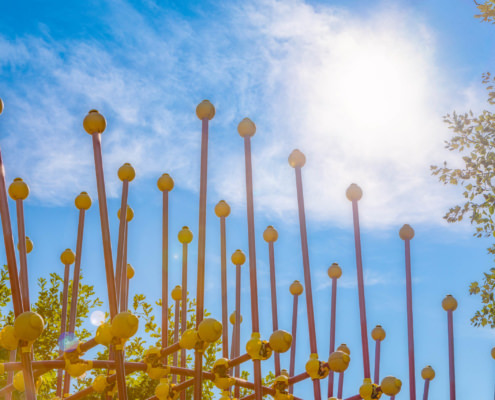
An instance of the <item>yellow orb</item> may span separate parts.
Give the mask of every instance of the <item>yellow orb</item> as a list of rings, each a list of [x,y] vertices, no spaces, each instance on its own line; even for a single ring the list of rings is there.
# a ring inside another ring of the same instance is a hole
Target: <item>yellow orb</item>
[[[83,126],[88,134],[99,133],[103,133],[106,127],[106,121],[103,115],[102,115],[96,110],[94,109],[89,111],[89,112],[86,116],[83,121]]]
[[[134,216],[134,213],[132,208],[128,205],[127,204],[126,213],[126,218],[127,222],[133,221],[132,220]],[[120,214],[121,210],[119,209],[117,213],[117,216],[120,221]]]
[[[190,329],[185,330],[180,339],[179,344],[182,349],[193,350],[191,349],[195,348],[196,344],[199,340],[198,334],[196,330],[192,328]]]
[[[256,131],[256,126],[253,121],[252,121],[248,118],[244,118],[238,125],[237,129],[240,136],[243,137],[253,137]]]
[[[346,193],[346,197],[351,201],[357,201],[361,199],[363,194],[362,190],[357,184],[353,183],[347,188]]]
[[[389,396],[393,396],[398,394],[401,390],[402,382],[398,379],[392,376],[387,376],[382,379],[381,385],[381,389],[383,393]]]
[[[263,237],[266,242],[275,242],[278,238],[278,233],[276,229],[272,226],[270,224],[265,230],[263,234]]]
[[[457,307],[458,304],[456,299],[451,295],[449,294],[443,299],[442,303],[442,307],[443,307],[445,311],[455,311]]]
[[[178,239],[180,243],[185,244],[191,243],[191,242],[193,239],[193,234],[189,228],[190,227],[184,226],[178,234]]]
[[[24,200],[28,197],[29,193],[29,188],[27,184],[20,178],[15,178],[13,182],[9,187],[8,192],[10,196],[13,200]]]
[[[269,340],[270,346],[272,350],[279,353],[283,353],[289,350],[291,346],[292,342],[292,336],[290,333],[283,330],[278,330],[273,332]]]
[[[18,344],[19,341],[15,334],[15,330],[14,326],[9,325],[5,325],[1,331],[0,329],[0,347],[2,347],[7,350],[12,351],[17,349],[19,342]]]
[[[335,372],[343,372],[348,368],[350,360],[350,355],[342,351],[336,351],[332,353],[331,352],[328,362],[330,369]]]
[[[4,108],[4,104],[1,98],[0,99],[0,114],[2,114]]]
[[[119,168],[118,172],[118,176],[121,181],[122,181],[126,180],[130,182],[131,181],[135,178],[135,170],[133,166],[129,163],[125,163]]]
[[[299,150],[295,148],[289,156],[288,160],[291,167],[296,168],[298,167],[301,168],[305,165],[306,159],[305,155]]]
[[[111,325],[109,322],[105,322],[98,326],[95,337],[95,342],[101,345],[108,346],[111,344],[112,338],[113,336],[111,330]]]
[[[24,382],[23,371],[19,371],[14,375],[13,384],[14,388],[18,391],[23,392],[25,391],[25,384]]]
[[[27,235],[26,237],[26,253],[28,254],[33,250],[34,246],[33,242],[31,240]],[[19,251],[20,249],[20,245],[18,242],[17,247]]]
[[[328,272],[328,276],[332,279],[336,278],[337,279],[341,277],[342,273],[341,267],[336,263],[333,263],[328,269],[327,274]]]
[[[157,180],[157,185],[160,191],[171,191],[174,187],[174,181],[170,176],[169,174],[165,173]]]
[[[87,192],[81,192],[75,199],[75,204],[76,208],[80,210],[82,209],[86,210],[90,208],[92,204],[92,202],[91,198],[88,194]]]
[[[435,376],[435,372],[433,368],[429,365],[422,369],[421,374],[422,378],[425,380],[433,380]]]
[[[292,295],[298,296],[302,294],[304,290],[303,285],[297,280],[295,280],[290,286],[289,290]]]
[[[160,400],[168,400],[172,397],[170,397],[171,391],[171,387],[166,378],[160,380],[160,383],[156,386],[155,391],[155,396]]]
[[[222,333],[222,324],[218,321],[212,318],[206,318],[199,324],[198,329],[198,335],[200,339],[210,343],[217,341],[221,337]]]
[[[127,279],[132,279],[135,275],[135,271],[131,264],[127,264],[126,269],[126,275]]]
[[[70,265],[74,263],[75,259],[75,255],[73,251],[70,249],[65,249],[61,254],[60,259],[63,265]]]
[[[494,358],[495,360],[495,347],[493,348],[492,348],[491,352],[492,358]]]
[[[37,339],[42,333],[44,329],[44,322],[42,317],[38,314],[34,312],[30,311],[26,311],[17,316],[14,323],[15,335],[19,339],[27,341],[33,341]]]
[[[378,325],[372,330],[371,335],[373,340],[378,341],[378,340],[382,341],[384,340],[386,336],[386,332],[385,331],[382,327],[381,325]]]
[[[344,343],[342,344],[341,345],[337,347],[337,351],[341,351],[349,355],[351,354],[351,352],[347,345]]]
[[[100,375],[96,376],[92,384],[93,389],[98,393],[102,393],[104,392],[107,385],[108,385],[107,381],[107,377],[104,375]]]
[[[231,259],[232,263],[235,265],[242,265],[244,264],[246,260],[246,256],[245,255],[242,251],[238,249],[232,254]]]
[[[230,315],[229,320],[232,325],[235,325],[236,321],[236,313],[235,311]],[[240,317],[240,323],[242,323],[243,319],[241,314]]]
[[[138,318],[129,311],[125,311],[118,314],[113,318],[111,325],[111,332],[113,336],[122,339],[128,339],[134,335],[138,331],[139,322]]]
[[[180,285],[178,285],[172,290],[171,295],[173,300],[177,301],[181,300],[182,296],[182,289]]]
[[[220,200],[215,207],[215,213],[217,216],[218,217],[226,217],[230,215],[231,210],[229,205],[224,200]]]
[[[196,114],[199,119],[202,120],[206,118],[209,120],[213,119],[215,115],[215,108],[212,103],[208,100],[204,100],[200,103],[199,103],[196,109]]]
[[[413,229],[410,225],[406,224],[404,224],[400,230],[399,233],[400,238],[403,240],[409,240],[413,238],[415,233]]]

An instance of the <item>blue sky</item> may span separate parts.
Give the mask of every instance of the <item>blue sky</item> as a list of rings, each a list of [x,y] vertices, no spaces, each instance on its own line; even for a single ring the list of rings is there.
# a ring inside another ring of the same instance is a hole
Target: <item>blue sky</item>
[[[186,224],[197,234],[200,124],[194,113],[197,103],[208,97],[218,110],[211,124],[208,179],[207,280],[206,306],[219,319],[219,224],[212,208],[222,198],[233,207],[227,222],[229,255],[237,248],[247,251],[243,148],[235,126],[246,115],[256,122],[258,130],[253,140],[255,207],[260,305],[269,302],[267,247],[260,236],[267,225],[272,224],[280,231],[276,250],[280,327],[290,330],[291,299],[287,288],[294,279],[303,280],[293,171],[287,164],[287,155],[297,146],[308,156],[303,173],[320,358],[327,359],[328,349],[330,283],[325,271],[332,262],[338,262],[345,271],[339,287],[336,342],[349,344],[352,359],[343,395],[355,395],[362,379],[351,209],[344,193],[351,181],[361,185],[365,194],[360,204],[369,328],[382,323],[388,334],[383,346],[382,375],[396,375],[405,382],[398,399],[408,398],[407,350],[403,245],[397,230],[407,222],[417,231],[412,244],[418,394],[422,392],[421,368],[429,363],[438,371],[429,398],[447,399],[448,382],[446,316],[439,303],[450,292],[460,301],[455,317],[457,384],[459,397],[474,396],[483,399],[493,396],[495,365],[489,353],[495,342],[492,330],[472,328],[468,321],[480,304],[467,293],[469,283],[480,278],[493,262],[484,250],[491,242],[472,238],[469,225],[449,226],[441,218],[447,207],[461,200],[459,191],[441,186],[429,172],[430,164],[456,160],[442,148],[449,133],[441,117],[452,110],[479,111],[485,108],[485,94],[480,82],[481,73],[492,70],[495,56],[494,27],[474,19],[475,5],[467,0],[370,2],[348,1],[157,2],[151,1],[25,2],[6,3],[0,23],[0,95],[6,106],[0,120],[0,140],[8,183],[20,175],[32,189],[25,206],[27,232],[36,245],[28,260],[31,291],[35,290],[35,279],[52,271],[63,272],[58,256],[65,247],[75,247],[77,216],[72,199],[84,189],[96,200],[91,141],[81,126],[88,109],[97,108],[107,117],[108,127],[103,136],[104,165],[108,187],[112,239],[116,248],[120,184],[116,172],[121,163],[132,162],[138,175],[131,185],[129,202],[137,214],[130,226],[129,260],[137,270],[130,291],[158,299],[160,264],[160,196],[155,181],[164,171],[172,174],[177,186],[171,194],[171,288],[180,282],[180,247],[174,236]],[[97,205],[87,213],[82,270],[86,281],[93,283],[102,299],[107,299]],[[304,299],[299,302],[298,371],[302,371],[309,354]],[[243,271],[243,311],[245,327],[250,326],[248,271]],[[196,236],[190,247],[190,291],[195,293]],[[271,334],[271,316],[267,307],[260,307],[262,336]],[[229,288],[229,310],[233,310],[233,283]],[[303,397],[309,387],[304,384],[295,392]],[[267,361],[264,372],[273,367]]]

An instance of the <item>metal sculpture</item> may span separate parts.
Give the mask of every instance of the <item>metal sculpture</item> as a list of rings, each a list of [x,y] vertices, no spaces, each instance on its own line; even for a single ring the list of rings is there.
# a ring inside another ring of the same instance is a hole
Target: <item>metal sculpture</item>
[[[289,288],[293,301],[291,333],[279,329],[278,322],[274,244],[280,235],[273,226],[268,226],[263,234],[269,250],[271,304],[273,332],[268,341],[260,338],[258,299],[251,141],[256,131],[256,125],[247,117],[238,124],[238,133],[244,139],[251,310],[252,331],[246,345],[246,353],[241,354],[241,268],[247,258],[241,250],[234,252],[231,259],[236,271],[235,312],[230,315],[232,326],[232,341],[228,341],[228,321],[226,219],[230,214],[230,206],[222,199],[214,208],[220,220],[221,285],[222,323],[212,318],[204,318],[204,296],[206,241],[207,171],[209,121],[215,116],[215,108],[207,99],[197,106],[196,113],[202,124],[200,173],[196,313],[196,327],[187,329],[187,281],[188,247],[194,237],[189,227],[185,227],[177,234],[182,247],[182,282],[170,292],[175,304],[175,315],[173,343],[168,342],[169,277],[168,264],[169,238],[169,194],[174,187],[174,180],[166,173],[158,179],[157,185],[162,194],[162,321],[161,347],[153,347],[146,351],[141,362],[125,362],[125,342],[138,331],[138,318],[128,311],[129,280],[134,276],[134,269],[127,262],[128,225],[134,215],[127,203],[129,184],[135,177],[135,170],[128,162],[119,169],[118,176],[122,182],[121,207],[119,211],[118,244],[114,270],[111,245],[101,146],[101,136],[106,127],[106,120],[97,110],[91,110],[83,121],[84,130],[92,137],[110,316],[110,321],[99,326],[95,337],[83,343],[74,338],[85,214],[91,207],[91,199],[85,191],[76,197],[75,204],[79,212],[76,253],[68,249],[62,253],[61,260],[65,267],[64,278],[60,354],[55,360],[33,360],[31,345],[43,333],[44,323],[42,317],[30,310],[27,255],[33,248],[32,242],[25,236],[23,202],[28,197],[29,187],[19,178],[15,179],[8,189],[9,196],[16,202],[20,268],[19,279],[7,198],[4,167],[0,152],[0,210],[15,317],[14,326],[4,326],[0,333],[0,345],[10,352],[9,362],[0,364],[0,371],[8,371],[7,387],[0,388],[0,395],[10,399],[13,390],[24,391],[26,400],[35,400],[39,377],[52,369],[58,369],[57,398],[80,399],[93,392],[103,393],[107,398],[127,399],[126,374],[145,370],[149,377],[159,381],[153,400],[185,399],[185,390],[193,385],[194,400],[201,400],[203,380],[211,380],[222,392],[222,400],[240,397],[240,388],[247,388],[254,392],[242,398],[261,400],[265,394],[277,400],[299,399],[293,393],[294,385],[306,379],[313,380],[313,398],[321,400],[320,381],[327,378],[328,398],[334,400],[343,398],[344,373],[350,364],[350,349],[343,343],[335,349],[337,281],[343,273],[340,265],[333,263],[328,270],[331,286],[330,350],[328,361],[320,361],[318,355],[302,179],[302,169],[307,159],[301,151],[295,149],[289,157],[289,164],[295,171],[305,291],[301,283],[294,281]],[[375,342],[374,380],[371,379],[358,206],[363,191],[352,183],[345,194],[352,203],[364,377],[363,383],[347,400],[362,399],[369,400],[378,399],[384,394],[394,399],[401,389],[401,380],[387,375],[380,381],[380,348],[386,332],[379,324],[370,335]],[[398,234],[405,242],[407,314],[409,353],[409,383],[411,400],[416,400],[412,303],[410,241],[415,235],[410,225],[404,225]],[[298,297],[304,293],[306,297],[310,354],[305,371],[295,375]],[[458,302],[449,294],[441,303],[447,313],[450,383],[450,399],[455,400],[453,314]],[[109,374],[96,376],[91,387],[70,395],[70,379],[94,368],[107,369]],[[203,371],[203,355],[206,347],[222,338],[222,356],[215,361],[212,371]],[[262,385],[261,362],[270,358],[274,353],[275,379],[270,387]],[[97,345],[109,346],[109,360],[83,360],[84,353]],[[240,378],[240,366],[249,360],[253,361],[254,383]],[[428,400],[429,386],[436,372],[428,365],[421,374],[425,381],[423,400]],[[67,324],[68,295],[71,264],[75,264],[70,311]],[[289,371],[282,369],[279,354],[290,350]],[[194,368],[188,369],[186,363],[187,351],[194,351]],[[334,375],[338,373],[337,397],[334,397]],[[173,356],[173,364],[168,366],[168,356]],[[20,351],[20,362],[16,362],[16,351]],[[4,108],[0,99],[0,114]]]

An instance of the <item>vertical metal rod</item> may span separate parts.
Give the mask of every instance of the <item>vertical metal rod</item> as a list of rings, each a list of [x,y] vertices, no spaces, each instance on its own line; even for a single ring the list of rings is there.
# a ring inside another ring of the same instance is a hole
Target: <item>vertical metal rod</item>
[[[409,376],[410,400],[416,400],[415,366],[414,347],[413,318],[412,291],[411,265],[410,252],[410,240],[405,238],[405,253],[406,275],[406,285],[407,307],[408,340],[409,371]]]
[[[246,179],[247,210],[248,228],[249,255],[250,273],[251,308],[252,329],[253,333],[259,333],[258,294],[257,286],[256,265],[255,235],[254,216],[253,183],[252,174],[251,147],[250,136],[244,136],[245,159]],[[262,400],[262,393],[261,370],[260,360],[253,360],[254,366],[254,388],[256,400]]]
[[[454,351],[454,343],[453,320],[453,310],[447,310],[448,320],[448,331],[449,353],[449,371],[450,393],[450,400],[456,400],[455,374]]]
[[[19,250],[20,270],[20,284],[22,293],[23,311],[30,311],[30,306],[29,285],[27,265],[26,239],[25,230],[24,216],[23,205],[23,200],[17,199],[16,202],[17,215],[18,235]]]
[[[364,378],[371,378],[370,368],[369,353],[366,316],[363,272],[360,235],[358,207],[357,200],[352,200],[353,219],[354,227],[355,247],[358,283],[359,303],[360,313],[361,333],[363,357]]]
[[[182,247],[182,296],[181,300],[182,304],[181,311],[181,334],[183,334],[187,328],[187,311],[188,307],[187,300],[187,276],[188,254],[188,244],[183,242]],[[181,349],[181,355],[180,364],[182,368],[186,368],[186,349]],[[181,399],[185,400],[185,390],[181,394]],[[178,338],[173,341],[177,342]],[[183,380],[181,377],[181,383]]]
[[[174,335],[174,343],[176,343],[179,339],[179,335],[180,313],[180,304],[181,300],[176,300],[175,305],[175,314]],[[174,352],[173,357],[173,366],[176,367],[178,366],[178,352]],[[175,373],[173,376],[173,383],[177,383],[177,376]],[[182,312],[184,312],[184,303],[182,307]]]
[[[7,385],[11,385],[13,382],[14,375],[14,371],[8,371],[7,380]],[[15,350],[13,350],[9,352],[9,362],[14,362],[16,361],[16,357],[17,351]],[[12,393],[10,392],[5,395],[5,400],[12,400]]]
[[[200,183],[199,216],[198,241],[198,261],[197,284],[197,292],[196,325],[197,328],[202,321],[204,312],[204,292],[205,270],[205,250],[206,228],[206,209],[207,187],[207,169],[208,147],[208,118],[202,118],[202,125],[201,154]],[[201,400],[202,392],[202,375],[203,353],[196,349],[195,354],[195,373],[194,400]]]
[[[296,349],[297,321],[298,303],[298,299],[299,295],[294,295],[293,301],[292,320],[292,343],[290,355],[290,360],[289,377],[293,377],[295,373],[295,363]],[[293,395],[293,385],[289,385],[289,393]]]
[[[331,309],[331,313],[330,336],[330,341],[329,354],[332,354],[335,350],[335,341],[336,319],[336,311],[337,289],[337,278],[332,278],[332,286]],[[328,397],[333,397],[334,377],[334,372],[330,371],[328,379]]]
[[[271,289],[271,297],[272,315],[273,332],[278,331],[278,321],[277,306],[276,283],[275,267],[274,250],[274,245],[272,241],[268,242],[269,250],[270,277]],[[274,356],[275,376],[280,376],[280,354],[275,351]]]
[[[70,265],[65,263],[64,274],[64,280],[62,296],[62,304],[61,323],[59,341],[59,355],[62,355],[64,351],[66,351],[65,347],[66,339],[65,335],[67,330],[67,319],[68,297],[69,283]],[[60,368],[57,372],[57,385],[56,392],[58,397],[61,397],[63,388],[62,386],[64,374],[64,370]]]
[[[83,233],[84,229],[85,209],[79,209],[79,215],[78,228],[76,246],[74,273],[71,297],[71,304],[69,316],[68,332],[75,335],[75,330],[77,311],[78,294],[79,286],[80,274],[82,251]],[[63,395],[68,394],[70,390],[70,383],[71,377],[69,374],[65,374],[64,379]]]
[[[129,280],[127,277],[127,261],[128,239],[128,226],[129,222],[126,218],[125,224],[124,237],[123,253],[122,268],[122,277],[121,298],[120,311],[122,312],[128,310],[128,300]]]
[[[241,313],[241,265],[236,265],[236,307],[235,311],[236,313],[234,329],[235,344],[233,343],[235,350],[234,356],[239,358],[240,354],[240,335]],[[234,394],[235,398],[239,398],[240,394],[240,388],[236,385],[234,390]],[[235,369],[235,377],[238,378],[240,377],[240,366],[236,364]]]
[[[124,280],[122,263],[123,255],[123,246],[125,231],[125,226],[127,219],[127,210],[128,188],[129,180],[123,180],[121,203],[119,223],[118,243],[117,248],[116,264],[115,268],[116,272],[116,293],[117,305],[120,305],[122,291],[121,290],[122,286],[123,286],[121,282]]]
[[[92,134],[97,185],[100,216],[106,275],[110,314],[112,320],[118,312],[113,264],[107,205],[103,168],[101,145],[101,133],[94,133]],[[124,366],[124,359],[122,350],[115,350],[116,370],[119,400],[127,400],[127,396]],[[121,211],[125,217],[126,209]]]
[[[342,399],[343,393],[344,373],[345,372],[342,372],[340,373],[339,374],[338,388],[337,397],[340,399]]]
[[[162,330],[162,347],[168,347],[168,224],[169,226],[168,217],[168,190],[163,190],[162,228],[162,312],[161,316]],[[164,357],[165,366],[168,362],[168,357]]]
[[[314,312],[312,293],[311,276],[310,271],[307,236],[305,215],[303,191],[302,182],[301,169],[300,165],[295,167],[297,193],[299,216],[301,240],[305,284],[308,321],[308,325],[310,344],[310,352],[317,355],[317,349]],[[313,380],[313,384],[315,400],[320,400],[321,398],[320,380]]]
[[[428,400],[429,386],[430,381],[429,379],[425,379],[424,391],[423,400]]]
[[[229,354],[228,349],[229,344],[228,339],[228,313],[227,306],[228,308],[227,289],[227,271],[226,248],[226,227],[225,218],[223,215],[220,219],[221,248],[221,281],[222,293],[221,297],[222,303],[222,325],[223,329],[222,340],[222,345],[223,357],[228,359]]]
[[[374,377],[374,383],[379,384],[380,361],[380,356],[381,340],[376,340],[375,349],[375,358]]]

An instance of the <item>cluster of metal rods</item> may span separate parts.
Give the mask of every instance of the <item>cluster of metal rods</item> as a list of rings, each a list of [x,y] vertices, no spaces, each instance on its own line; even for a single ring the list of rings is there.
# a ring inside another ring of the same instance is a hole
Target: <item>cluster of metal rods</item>
[[[181,293],[176,299],[174,343],[169,346],[168,317],[168,305],[169,192],[173,184],[161,189],[163,194],[162,247],[162,342],[161,355],[166,364],[169,355],[174,355],[171,373],[182,377],[175,390],[182,390],[181,398],[185,400],[185,389],[194,386],[194,400],[201,399],[202,379],[215,379],[214,373],[203,371],[203,352],[195,349],[194,370],[186,368],[186,352],[179,345],[179,325],[183,334],[187,323],[187,245],[192,237],[183,240],[183,265]],[[92,137],[110,315],[111,320],[120,312],[127,311],[129,280],[126,275],[127,257],[128,203],[129,183],[134,176],[124,177],[120,211],[119,226],[116,266],[114,271],[103,169],[101,138],[102,130],[89,132]],[[19,259],[20,269],[18,274],[7,195],[4,167],[0,152],[0,210],[15,317],[30,309],[28,284],[26,239],[24,225],[23,200],[16,200]],[[209,123],[214,114],[214,107],[205,100],[209,114],[196,110],[202,124],[199,205],[196,329],[204,318],[205,254],[206,226],[208,137]],[[260,333],[259,321],[251,148],[251,138],[255,132],[255,124],[245,118],[237,128],[244,141],[249,259],[252,333]],[[317,344],[301,169],[305,163],[305,156],[296,149],[288,159],[295,172],[309,338],[311,353],[317,355]],[[239,387],[252,389],[254,393],[243,398],[261,400],[264,394],[276,394],[272,388],[262,386],[261,363],[259,359],[253,359],[254,383],[239,378],[239,365],[252,358],[247,354],[240,355],[240,286],[241,262],[236,265],[235,321],[231,343],[229,366],[235,370],[234,396],[239,397]],[[10,353],[10,362],[3,364],[4,370],[9,372],[7,387],[0,389],[0,396],[11,399],[13,370],[22,369],[25,383],[26,400],[36,400],[35,378],[50,370],[64,368],[63,350],[56,360],[34,362],[32,352],[26,343],[21,343],[21,362],[17,364],[15,350]],[[353,184],[347,191],[347,196],[352,203],[362,345],[364,377],[371,380],[370,364],[358,206],[362,193],[358,186]],[[61,337],[67,332],[74,333],[75,327],[85,213],[85,208],[80,208],[79,215],[71,307],[67,326],[69,271],[70,262],[65,264]],[[410,399],[416,400],[411,273],[410,242],[415,232],[406,224],[399,233],[405,244],[405,253]],[[126,374],[146,370],[146,364],[125,362],[124,346],[111,346],[109,361],[93,361],[93,368],[105,368],[116,372],[108,376],[108,383],[116,382],[119,400],[127,400]],[[222,322],[223,326],[222,357],[229,359],[227,299],[226,212],[220,216]],[[306,372],[295,375],[298,296],[301,292],[293,294],[292,339],[288,382],[293,393],[293,385],[310,377]],[[278,330],[274,245],[274,238],[268,240],[273,331]],[[450,380],[450,399],[455,400],[455,383],[452,308],[448,312],[448,324]],[[330,354],[335,351],[337,284],[338,275],[332,277],[330,339]],[[64,379],[60,371],[57,384],[57,395],[79,400],[92,391],[91,387],[69,396],[70,376],[67,372]],[[381,338],[376,343],[373,382],[379,386],[380,350]],[[329,371],[327,397],[334,397],[334,371]],[[320,379],[313,379],[314,399],[321,399]],[[94,338],[78,346],[83,353],[97,344]],[[336,397],[342,398],[344,373],[340,372]],[[274,353],[275,376],[281,375],[279,353]],[[423,400],[427,400],[430,379],[425,379]],[[177,365],[177,352],[181,350],[181,366]],[[346,400],[361,399],[359,393]],[[179,306],[182,302],[182,314]]]

